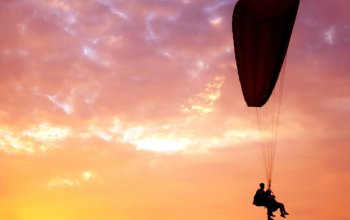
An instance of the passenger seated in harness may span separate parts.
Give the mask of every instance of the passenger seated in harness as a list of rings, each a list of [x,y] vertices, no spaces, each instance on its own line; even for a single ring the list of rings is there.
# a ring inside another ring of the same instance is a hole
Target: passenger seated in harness
[[[273,219],[270,217],[275,217],[273,214],[273,212],[278,211],[276,210],[280,209],[281,217],[285,218],[287,214],[288,216],[289,214],[290,213],[286,212],[284,204],[277,201],[275,196],[270,189],[267,189],[265,194],[267,195],[266,198],[266,205],[265,205],[268,210],[268,215],[269,219]]]

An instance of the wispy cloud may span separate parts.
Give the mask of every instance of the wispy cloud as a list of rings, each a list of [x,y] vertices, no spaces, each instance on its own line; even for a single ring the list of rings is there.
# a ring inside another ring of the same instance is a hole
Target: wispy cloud
[[[48,181],[47,186],[47,187],[51,189],[56,188],[66,188],[77,187],[84,183],[85,182],[92,181],[95,176],[92,172],[87,171],[83,171],[78,175],[71,175],[71,177],[56,177]]]

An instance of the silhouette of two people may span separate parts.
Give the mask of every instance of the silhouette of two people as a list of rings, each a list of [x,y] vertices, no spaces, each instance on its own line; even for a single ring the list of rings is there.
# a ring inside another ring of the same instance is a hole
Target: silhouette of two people
[[[277,201],[275,196],[270,189],[264,190],[265,186],[265,184],[264,183],[260,183],[260,187],[256,192],[255,196],[254,197],[253,204],[257,206],[263,206],[267,208],[267,210],[268,220],[273,220],[273,218],[271,218],[276,216],[272,213],[280,209],[281,217],[286,217],[286,215],[289,215],[286,211],[283,203],[281,203]]]

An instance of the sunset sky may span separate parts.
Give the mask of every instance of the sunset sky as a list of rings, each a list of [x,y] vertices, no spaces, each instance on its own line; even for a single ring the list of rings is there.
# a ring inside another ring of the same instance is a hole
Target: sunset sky
[[[256,133],[251,124],[250,112],[244,101],[237,74],[231,28],[232,13],[236,0],[1,0],[0,12],[0,217],[5,220],[226,220],[243,219],[247,220],[266,219],[266,210],[252,205],[252,200],[259,183],[265,181],[263,167]],[[291,220],[349,220],[350,177],[350,0],[301,0],[287,56],[283,97],[272,187],[279,201],[285,204]]]

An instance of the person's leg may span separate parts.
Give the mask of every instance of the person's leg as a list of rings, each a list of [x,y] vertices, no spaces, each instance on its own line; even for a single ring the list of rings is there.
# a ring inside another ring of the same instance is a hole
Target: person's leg
[[[290,215],[286,212],[285,207],[283,203],[278,203],[278,206],[280,210],[282,218],[283,217],[285,217],[285,215]]]
[[[272,211],[271,207],[267,207],[267,215],[270,217],[275,217],[275,215],[273,213],[273,209]]]
[[[281,209],[283,213],[283,214],[288,215],[288,214],[285,209],[285,207],[283,203],[279,203],[281,204]]]

